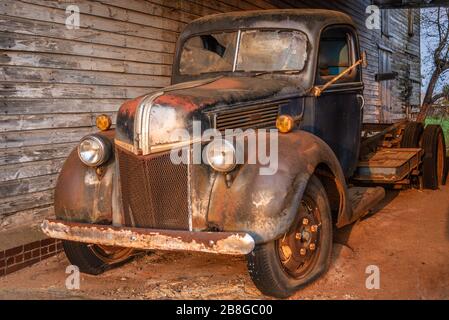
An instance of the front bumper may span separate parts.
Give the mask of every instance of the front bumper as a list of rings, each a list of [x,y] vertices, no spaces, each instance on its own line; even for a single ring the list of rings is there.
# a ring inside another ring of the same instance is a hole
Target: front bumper
[[[126,247],[147,250],[160,250],[193,251],[222,254],[239,255],[249,254],[254,248],[255,244],[253,237],[246,233],[234,232],[198,232],[171,230],[161,230],[141,228],[119,227],[104,225],[70,222],[59,220],[44,220],[41,226],[43,232],[50,237],[65,240],[104,245]]]

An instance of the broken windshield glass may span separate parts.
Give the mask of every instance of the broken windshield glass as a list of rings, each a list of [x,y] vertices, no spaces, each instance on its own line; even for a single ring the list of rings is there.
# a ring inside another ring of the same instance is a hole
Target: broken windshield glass
[[[236,70],[243,71],[272,71],[295,70],[302,70],[305,66],[307,50],[307,38],[302,32],[294,31],[273,31],[251,30],[242,32],[237,61]]]
[[[180,74],[196,74],[226,71],[232,71],[235,53],[237,35],[237,31],[230,33],[221,33],[191,37],[185,44],[181,55],[180,66]]]
[[[307,57],[307,38],[305,34],[299,31],[271,30],[249,30],[241,32],[238,38],[238,32],[228,32],[205,35],[194,36],[186,41],[181,53],[180,64],[180,74],[194,75],[215,72],[227,72],[238,71],[251,72],[298,71],[302,71],[305,65]],[[239,45],[236,45],[239,38]]]

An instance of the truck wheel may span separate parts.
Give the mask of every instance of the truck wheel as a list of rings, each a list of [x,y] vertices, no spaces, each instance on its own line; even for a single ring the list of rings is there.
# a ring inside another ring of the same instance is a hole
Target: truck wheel
[[[422,145],[424,152],[422,167],[423,179],[423,187],[429,189],[437,189],[439,185],[445,183],[445,176],[447,173],[447,163],[445,155],[446,149],[443,131],[439,125],[428,125],[424,131],[422,139]]]
[[[423,124],[419,122],[409,122],[405,127],[401,142],[401,148],[419,148],[420,146],[420,141],[424,128]]]
[[[332,244],[332,225],[330,205],[324,187],[316,176],[311,176],[299,208],[297,217],[289,231],[282,238],[263,244],[257,245],[253,252],[247,256],[249,273],[257,288],[264,294],[280,298],[289,297],[302,287],[316,279],[328,269],[331,260]]]
[[[76,265],[81,272],[94,275],[98,275],[111,268],[117,266],[124,264],[132,258],[133,249],[129,248],[125,248],[105,246],[95,245],[70,241],[63,241],[63,247],[66,255],[71,264]]]

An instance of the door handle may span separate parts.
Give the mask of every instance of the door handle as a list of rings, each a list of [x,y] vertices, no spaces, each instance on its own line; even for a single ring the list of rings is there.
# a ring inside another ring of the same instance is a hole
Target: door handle
[[[357,98],[361,100],[361,105],[360,110],[362,111],[364,108],[365,104],[365,100],[363,95],[361,94],[357,94]]]

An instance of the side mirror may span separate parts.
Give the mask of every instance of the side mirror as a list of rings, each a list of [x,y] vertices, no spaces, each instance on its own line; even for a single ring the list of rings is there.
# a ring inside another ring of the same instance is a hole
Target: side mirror
[[[367,55],[366,51],[362,51],[361,55],[362,65],[363,68],[367,68],[368,64]]]

